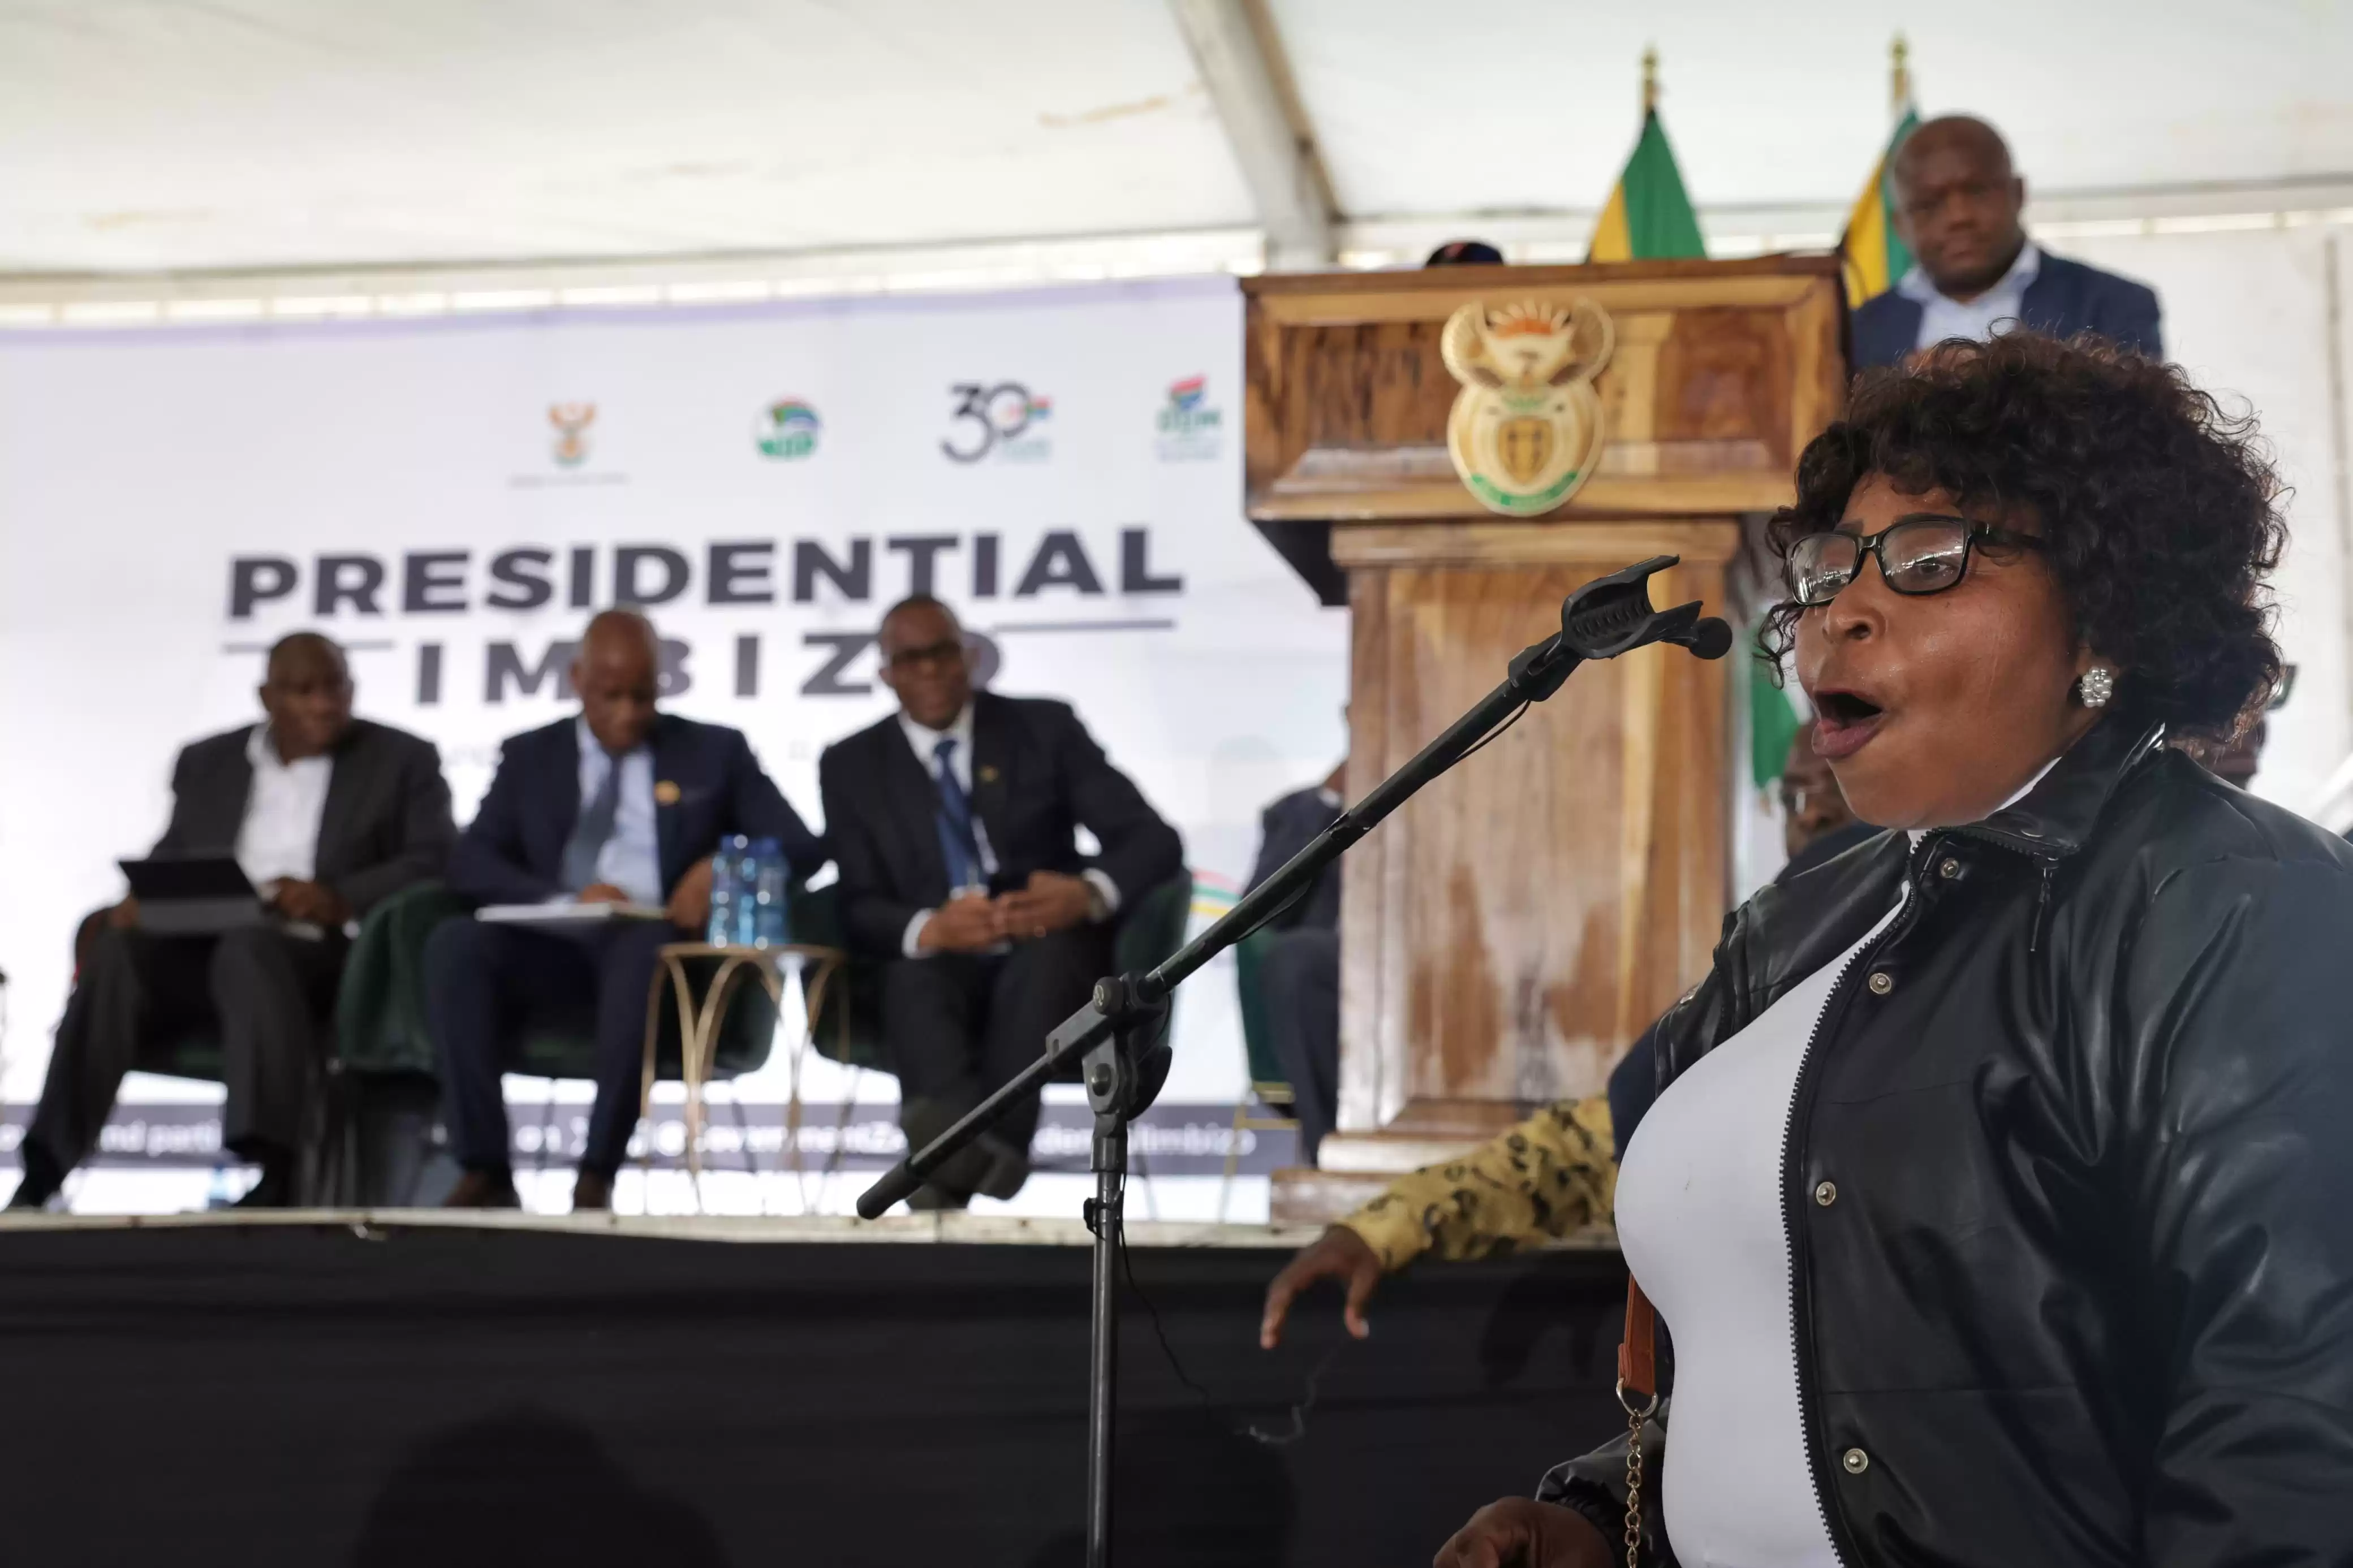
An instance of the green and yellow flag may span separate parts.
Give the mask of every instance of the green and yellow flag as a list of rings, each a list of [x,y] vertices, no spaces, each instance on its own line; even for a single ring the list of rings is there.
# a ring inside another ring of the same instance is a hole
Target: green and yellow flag
[[[1657,58],[1653,50],[1643,57],[1643,120],[1637,143],[1599,217],[1588,251],[1588,262],[1705,258],[1704,240],[1657,109]],[[1799,721],[1790,703],[1762,662],[1751,659],[1747,682],[1753,780],[1758,788],[1767,788],[1778,778]]]
[[[1651,89],[1646,80],[1646,107],[1639,140],[1600,216],[1588,250],[1588,262],[1704,258],[1704,243],[1676,162],[1655,107],[1647,101]]]
[[[1851,309],[1893,287],[1913,265],[1913,257],[1894,230],[1894,196],[1888,175],[1897,149],[1918,124],[1908,76],[1905,44],[1899,34],[1892,46],[1892,102],[1894,125],[1889,139],[1851,212],[1840,246],[1848,303]]]

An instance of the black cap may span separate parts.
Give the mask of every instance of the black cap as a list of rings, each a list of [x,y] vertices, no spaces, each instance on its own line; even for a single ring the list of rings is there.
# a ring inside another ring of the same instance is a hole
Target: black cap
[[[1498,265],[1504,262],[1504,256],[1495,246],[1482,240],[1454,240],[1441,245],[1430,253],[1425,263],[1427,267],[1456,265]]]

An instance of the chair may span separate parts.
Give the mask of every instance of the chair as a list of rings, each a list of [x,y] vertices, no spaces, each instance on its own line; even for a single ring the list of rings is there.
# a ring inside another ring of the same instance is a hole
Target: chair
[[[811,1025],[820,1053],[843,1065],[885,1073],[892,1071],[879,1032],[881,968],[875,962],[852,956],[842,975],[828,991]],[[1148,971],[1181,947],[1190,908],[1192,879],[1187,871],[1150,889],[1120,917],[1114,939],[1114,963],[1122,973]],[[792,929],[797,941],[849,951],[836,883],[816,889],[795,889],[791,902]],[[1164,1017],[1160,1038],[1166,1040],[1170,1023]]]
[[[325,1068],[328,1079],[321,1103],[327,1108],[325,1114],[308,1112],[297,1157],[296,1185],[298,1201],[307,1205],[334,1204],[341,1173],[336,1164],[336,1143],[341,1128],[332,1109],[336,1097],[336,1052],[331,1051]],[[134,1071],[218,1084],[226,1080],[225,1046],[216,1024],[207,1024],[171,1037],[150,1039],[140,1044],[132,1065]],[[372,911],[353,951],[353,961],[372,939],[381,945],[383,926],[394,900]],[[76,936],[75,952],[79,963],[97,925],[109,912],[102,909],[87,917]],[[338,1018],[344,1004],[339,994]]]
[[[438,884],[427,882],[395,894],[372,912],[350,959],[337,1006],[338,1052],[329,1070],[339,1080],[341,1184],[350,1203],[379,1202],[383,1191],[367,1179],[376,1152],[366,1148],[364,1130],[373,1101],[413,1097],[420,1086],[437,1086],[432,1046],[425,1026],[423,952],[433,931],[442,921],[470,914],[471,904]],[[732,1005],[721,1027],[712,1078],[723,1081],[764,1066],[772,1049],[778,1013],[766,994],[755,989]],[[554,1080],[593,1077],[596,1042],[585,1032],[539,1029],[524,1037],[513,1072]],[[681,1078],[681,1029],[674,1006],[659,1011],[657,1075],[668,1081]],[[719,961],[691,959],[698,1003]]]
[[[1249,1079],[1248,1097],[1236,1104],[1219,1194],[1219,1214],[1222,1221],[1240,1160],[1241,1137],[1244,1131],[1297,1130],[1300,1123],[1289,1112],[1294,1098],[1273,1048],[1263,989],[1262,966],[1274,931],[1261,928],[1242,940],[1235,948],[1238,994]]]

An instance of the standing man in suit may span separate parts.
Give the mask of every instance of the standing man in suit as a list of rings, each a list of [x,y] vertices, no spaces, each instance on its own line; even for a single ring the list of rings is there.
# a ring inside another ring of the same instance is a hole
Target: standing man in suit
[[[1271,1041],[1293,1091],[1293,1111],[1300,1124],[1301,1160],[1310,1166],[1336,1117],[1339,1037],[1338,1003],[1341,870],[1335,860],[1303,895],[1269,922],[1260,962],[1261,987]],[[1319,784],[1278,798],[1262,814],[1261,845],[1247,891],[1257,888],[1337,819],[1341,810],[1345,762]]]
[[[2014,325],[2063,338],[2089,331],[2156,359],[2163,356],[2158,299],[2147,286],[2042,250],[2024,232],[2021,219],[2026,191],[2002,137],[1985,121],[1950,115],[1923,123],[1898,147],[1890,170],[1896,231],[1915,258],[1915,266],[1890,289],[1864,302],[1852,313],[1852,351],[1856,369],[1898,363],[1915,351],[1954,337],[1982,341]]]
[[[609,610],[592,619],[569,671],[580,713],[506,741],[491,785],[450,861],[451,888],[482,903],[609,902],[666,907],[668,921],[614,921],[574,932],[451,920],[436,930],[426,949],[428,1023],[439,1063],[446,1127],[464,1173],[446,1202],[455,1207],[516,1207],[501,1077],[519,1040],[533,1026],[593,1029],[596,1043],[596,1099],[572,1199],[575,1211],[605,1209],[639,1112],[648,997],[660,947],[706,925],[712,885],[711,858],[724,836],[777,838],[797,878],[815,872],[828,855],[762,770],[742,732],[657,711],[660,645],[649,621],[631,610]]]
[[[145,1052],[193,1029],[218,1029],[225,1058],[224,1146],[262,1171],[242,1206],[280,1206],[292,1203],[296,1153],[353,922],[391,892],[441,873],[455,837],[448,792],[431,742],[353,716],[353,686],[339,646],[316,633],[293,633],[270,648],[259,697],[266,720],[188,744],[174,763],[173,815],[153,858],[234,856],[277,918],[213,936],[159,937],[142,930],[133,898],[87,918],[76,942],[78,981],[58,1029],[38,1109],[22,1144],[24,1173],[10,1207],[44,1207],[97,1141],[126,1071],[141,1065]]]
[[[901,700],[900,712],[828,748],[820,759],[821,795],[839,863],[845,919],[853,948],[884,965],[881,1024],[884,1047],[901,1083],[902,1122],[912,1146],[930,1141],[1041,1053],[1047,1032],[1081,1005],[1112,963],[1112,923],[1123,907],[1183,869],[1180,837],[1108,760],[1067,703],[974,691],[968,651],[954,612],[937,599],[919,595],[892,607],[880,628],[882,678]],[[1034,1098],[947,1164],[913,1201],[915,1207],[964,1207],[974,1194],[1009,1198],[1026,1181],[1039,1101]],[[1082,857],[1074,834],[1082,826],[1098,840],[1098,854]]]

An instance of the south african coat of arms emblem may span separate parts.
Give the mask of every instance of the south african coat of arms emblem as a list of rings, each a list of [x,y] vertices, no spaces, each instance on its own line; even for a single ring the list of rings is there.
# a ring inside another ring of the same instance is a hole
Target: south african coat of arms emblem
[[[1592,384],[1614,347],[1614,329],[1608,313],[1588,300],[1577,300],[1566,309],[1531,300],[1492,309],[1482,302],[1465,304],[1449,318],[1440,339],[1444,363],[1461,386],[1448,421],[1448,446],[1453,466],[1468,489],[1490,510],[1511,516],[1534,516],[1561,505],[1590,476],[1603,442],[1603,411]]]

